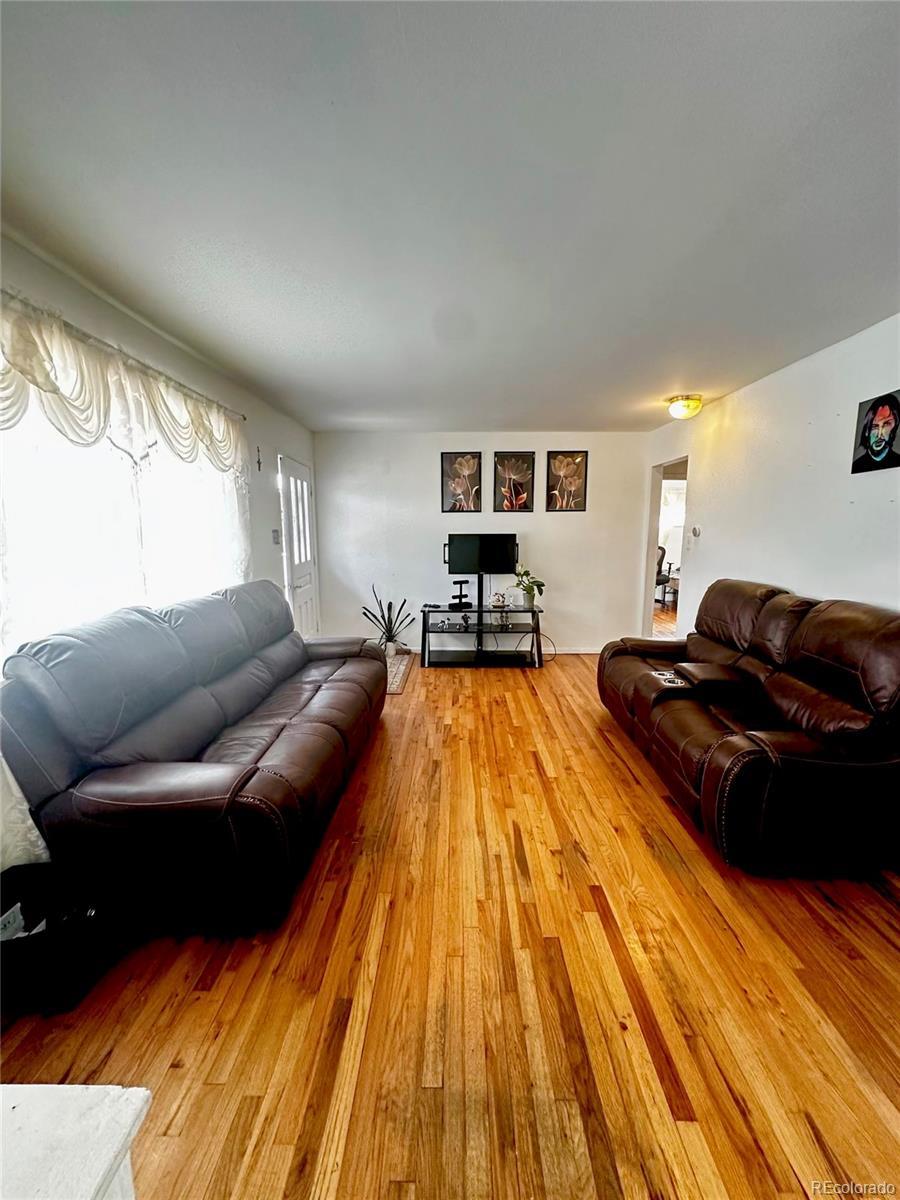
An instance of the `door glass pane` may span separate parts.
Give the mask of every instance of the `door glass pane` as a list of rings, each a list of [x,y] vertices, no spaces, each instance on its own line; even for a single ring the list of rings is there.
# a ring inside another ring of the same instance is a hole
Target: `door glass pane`
[[[297,482],[295,478],[291,475],[290,480],[291,520],[291,530],[293,553],[293,561],[295,565],[301,561],[298,537]]]
[[[304,479],[302,482],[302,511],[301,516],[303,527],[304,562],[309,562],[311,558],[311,546],[309,512],[309,493],[308,482]]]

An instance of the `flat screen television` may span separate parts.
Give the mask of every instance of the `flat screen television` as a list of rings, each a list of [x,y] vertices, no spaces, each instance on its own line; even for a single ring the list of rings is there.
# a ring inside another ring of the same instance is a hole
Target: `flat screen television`
[[[448,534],[448,551],[447,558],[449,573],[457,575],[490,574],[515,574],[517,562],[517,540],[515,534],[502,533],[496,534],[452,534]]]

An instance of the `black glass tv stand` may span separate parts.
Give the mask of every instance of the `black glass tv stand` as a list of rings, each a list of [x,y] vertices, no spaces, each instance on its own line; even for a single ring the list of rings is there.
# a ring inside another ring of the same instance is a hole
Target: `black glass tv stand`
[[[421,667],[524,667],[539,668],[543,666],[540,627],[541,607],[527,608],[523,606],[490,607],[481,603],[462,611],[448,607],[422,608]],[[472,645],[450,649],[432,649],[431,639],[436,636],[471,637]],[[515,638],[511,646],[504,646],[504,641]],[[520,645],[527,638],[527,645]]]

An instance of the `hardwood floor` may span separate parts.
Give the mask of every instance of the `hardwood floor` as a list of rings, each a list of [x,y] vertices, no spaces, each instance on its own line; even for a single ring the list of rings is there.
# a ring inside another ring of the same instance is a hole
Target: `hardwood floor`
[[[664,606],[654,604],[653,623],[653,637],[674,637],[676,632],[677,610],[670,605]]]
[[[762,881],[725,868],[667,800],[660,782],[601,707],[595,691],[595,658],[571,655],[536,671],[413,670],[403,694],[389,697],[381,729],[353,781],[287,923],[277,933],[234,943],[159,941],[129,956],[71,1015],[19,1021],[4,1038],[6,1080],[143,1084],[154,1091],[151,1111],[134,1149],[137,1194],[144,1200],[305,1197],[377,1200],[592,1198],[739,1200],[814,1195],[813,1181],[900,1185],[900,1106],[898,881],[808,883]]]

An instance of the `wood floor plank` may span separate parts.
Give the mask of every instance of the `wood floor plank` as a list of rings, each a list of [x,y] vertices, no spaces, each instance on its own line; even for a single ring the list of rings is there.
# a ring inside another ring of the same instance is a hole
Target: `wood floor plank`
[[[353,1096],[355,1092],[375,981],[390,902],[389,897],[379,893],[364,950],[358,985],[353,1000],[348,1029],[342,1049],[313,1182],[310,1194],[317,1200],[331,1200],[336,1194],[349,1128]]]
[[[602,1200],[739,1200],[813,1197],[815,1180],[842,1186],[900,1184],[900,879],[883,875],[868,881],[761,880],[726,867],[667,796],[665,786],[600,706],[595,689],[595,656],[558,657],[542,671],[412,670],[403,694],[389,697],[381,725],[356,772],[282,928],[232,942],[164,939],[130,954],[69,1014],[21,1019],[3,1037],[3,1074],[11,1082],[126,1083],[151,1087],[154,1101],[132,1155],[141,1200]]]

